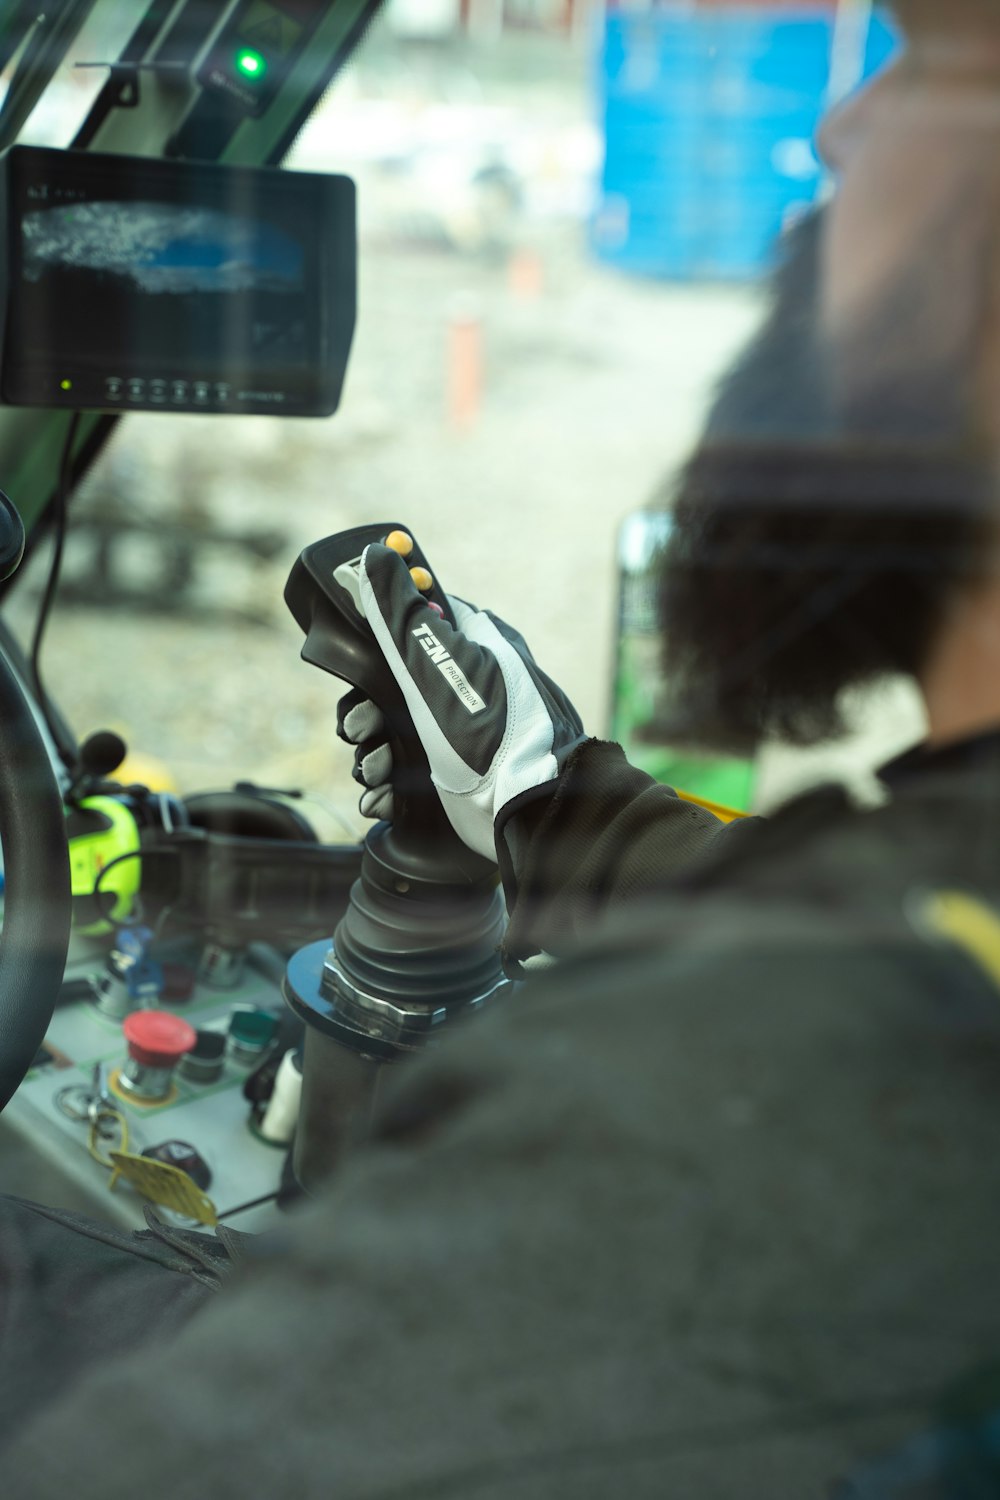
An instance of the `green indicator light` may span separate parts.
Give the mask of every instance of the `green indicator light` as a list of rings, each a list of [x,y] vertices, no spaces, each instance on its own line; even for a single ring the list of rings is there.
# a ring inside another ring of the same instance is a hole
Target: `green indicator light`
[[[72,381],[68,379],[63,379],[60,383],[60,389],[67,392],[73,389]]]
[[[255,50],[251,49],[242,49],[236,56],[236,67],[247,79],[257,80],[263,77],[267,69],[267,64],[263,55]]]

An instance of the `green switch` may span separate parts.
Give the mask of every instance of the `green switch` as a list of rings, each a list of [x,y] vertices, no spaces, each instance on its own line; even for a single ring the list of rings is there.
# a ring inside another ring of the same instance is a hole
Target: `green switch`
[[[267,71],[267,61],[261,53],[251,48],[243,48],[236,54],[236,69],[247,79],[256,81],[262,79]]]

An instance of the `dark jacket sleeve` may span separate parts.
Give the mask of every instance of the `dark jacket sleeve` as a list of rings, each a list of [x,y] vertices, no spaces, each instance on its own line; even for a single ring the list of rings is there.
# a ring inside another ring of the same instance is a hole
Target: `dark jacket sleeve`
[[[573,948],[599,924],[621,908],[684,880],[720,854],[754,837],[759,820],[749,819],[728,824],[631,765],[620,745],[591,739],[580,746],[567,763],[551,799],[527,806],[511,820],[506,833],[512,869],[505,881],[510,917],[505,956],[514,964],[542,951],[558,957]]]
[[[434,1500],[726,1500],[912,1497],[905,1444],[934,1460],[956,1419],[950,1392],[981,1370],[983,1432],[954,1440],[958,1452],[988,1452],[1000,1333],[995,1250],[1000,1234],[997,1001],[993,990],[954,1009],[958,975],[937,952],[853,951],[843,926],[808,953],[795,914],[741,916],[741,933],[708,914],[698,953],[674,945],[669,915],[656,909],[648,933],[626,931],[609,957],[583,956],[399,1069],[380,1106],[372,1138],[331,1185],[176,1335],[94,1370],[0,1454],[3,1495],[11,1500],[134,1500],[138,1490],[149,1500]],[[921,1496],[997,1495],[997,1485],[977,1474],[958,1485],[919,1485]],[[901,1485],[865,1481],[865,1464],[899,1453]],[[689,938],[694,924],[686,912],[674,924]]]

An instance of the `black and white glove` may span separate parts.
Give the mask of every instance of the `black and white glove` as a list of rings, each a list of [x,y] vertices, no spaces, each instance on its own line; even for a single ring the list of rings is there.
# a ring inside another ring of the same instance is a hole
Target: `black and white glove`
[[[539,669],[522,636],[496,616],[450,597],[457,630],[440,617],[418,592],[400,555],[385,547],[372,544],[363,555],[359,582],[363,611],[403,695],[431,769],[432,780],[450,822],[466,846],[489,859],[498,859],[505,823],[521,806],[552,793],[566,758],[586,737],[580,718],[562,690]],[[340,702],[337,733],[356,747],[354,777],[366,788],[359,807],[366,816],[392,819],[392,755],[380,709],[355,690]]]
[[[354,779],[364,788],[358,805],[363,816],[378,820],[391,820],[393,816],[393,790],[391,785],[393,758],[387,739],[388,732],[382,711],[356,687],[339,700],[337,714],[337,732],[339,737],[355,748]]]

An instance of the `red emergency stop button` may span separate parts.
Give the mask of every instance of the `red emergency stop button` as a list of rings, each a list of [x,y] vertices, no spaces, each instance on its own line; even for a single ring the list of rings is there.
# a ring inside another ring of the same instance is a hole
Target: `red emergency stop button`
[[[139,1010],[129,1015],[123,1023],[123,1030],[131,1058],[142,1067],[156,1069],[172,1069],[183,1055],[193,1049],[197,1042],[197,1035],[193,1027],[182,1019],[167,1012],[156,1010]]]

